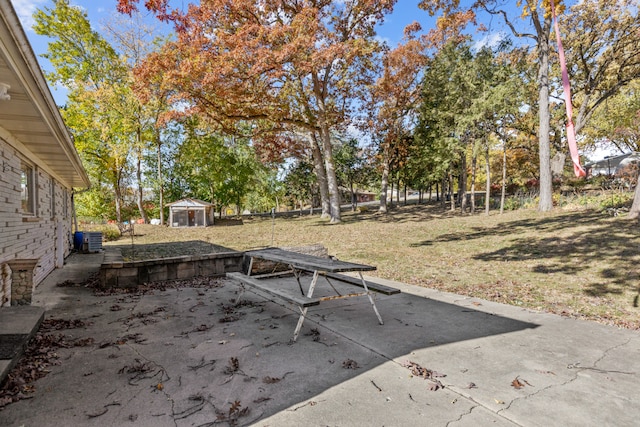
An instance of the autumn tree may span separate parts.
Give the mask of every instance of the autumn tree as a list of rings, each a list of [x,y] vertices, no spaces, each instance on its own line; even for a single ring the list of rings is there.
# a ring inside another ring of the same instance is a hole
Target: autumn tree
[[[595,112],[584,132],[591,140],[600,142],[621,152],[640,152],[640,79],[623,88],[620,93],[606,101],[600,109]],[[629,218],[636,219],[640,214],[640,182],[637,182],[635,190],[633,203],[629,214]],[[637,180],[640,181],[640,175]]]
[[[390,175],[393,163],[398,161],[397,155],[401,151],[408,155],[405,143],[411,134],[406,122],[411,120],[420,95],[421,85],[421,72],[428,60],[428,50],[434,45],[428,35],[417,35],[422,29],[418,23],[414,23],[406,27],[402,43],[385,54],[382,61],[382,74],[376,82],[372,92],[369,108],[372,116],[368,123],[373,131],[374,137],[379,143],[381,174],[380,205],[379,210],[382,214],[387,212],[387,199]]]
[[[167,107],[159,96],[142,104],[133,91],[133,67],[154,48],[153,29],[142,23],[139,16],[119,22],[109,22],[105,24],[106,37],[93,30],[85,12],[71,5],[68,0],[57,0],[53,8],[45,8],[35,13],[36,24],[34,28],[37,33],[52,38],[46,56],[51,62],[55,71],[48,76],[51,81],[60,83],[69,89],[68,101],[62,112],[64,118],[72,133],[79,152],[92,176],[93,191],[103,191],[107,182],[114,193],[115,215],[117,222],[123,222],[122,212],[125,191],[135,182],[136,203],[141,217],[147,222],[147,216],[143,202],[143,179],[145,154],[154,142],[159,140],[159,113]]]
[[[145,2],[146,6],[160,18],[175,23],[177,41],[168,44],[162,52],[150,56],[138,74],[141,83],[160,78],[164,86],[174,91],[175,101],[181,100],[187,105],[186,114],[200,114],[225,132],[238,132],[237,122],[250,122],[253,140],[273,151],[282,151],[292,141],[282,136],[303,131],[313,152],[319,181],[326,177],[331,222],[340,222],[340,198],[333,159],[332,132],[344,128],[349,124],[355,100],[361,98],[375,71],[375,58],[382,48],[375,36],[374,26],[393,8],[395,0],[298,1],[292,0],[265,2],[250,0],[219,0],[189,5],[187,12],[170,8],[168,2]],[[135,9],[139,0],[119,0],[119,11],[129,13]]]
[[[560,0],[554,3],[564,29],[573,29],[564,33],[565,43],[576,103],[579,107],[575,122],[576,131],[582,130],[594,109],[637,75],[638,51],[638,10],[636,2],[611,0],[603,1],[590,0],[577,3],[567,13],[564,2]],[[421,6],[433,14],[442,11],[443,15],[440,19],[444,22],[451,22],[450,15],[461,10],[487,13],[501,17],[514,36],[524,40],[530,39],[536,52],[538,91],[537,109],[538,113],[538,136],[540,168],[540,211],[552,209],[550,160],[551,148],[551,114],[549,106],[550,95],[554,89],[558,89],[560,85],[553,85],[550,64],[552,43],[551,36],[552,17],[550,0],[524,0],[519,2],[520,12],[519,16],[511,15],[502,2],[491,0],[478,0],[469,8],[461,8],[458,0],[453,1],[421,2]],[[560,99],[560,93],[554,93]]]
[[[567,62],[571,65],[568,69],[572,83],[573,101],[577,108],[578,112],[575,118],[575,128],[577,134],[586,126],[593,115],[605,102],[633,82],[640,79],[640,18],[637,0],[584,0],[572,6],[560,21],[562,28],[566,29],[563,42],[567,57]]]
[[[610,98],[594,114],[588,125],[584,130],[585,135],[593,142],[599,142],[622,153],[631,151],[640,152],[640,78],[621,90],[617,95]]]
[[[117,50],[120,57],[127,67],[127,80],[121,83],[129,88],[130,95],[127,103],[117,106],[127,123],[131,142],[131,148],[134,155],[133,159],[133,166],[135,170],[136,194],[136,203],[142,219],[148,223],[147,215],[144,205],[144,175],[149,176],[154,169],[157,174],[157,187],[160,222],[164,224],[164,190],[162,175],[162,159],[163,129],[171,125],[170,121],[164,120],[163,115],[169,108],[166,94],[151,84],[146,85],[145,90],[146,97],[143,103],[132,91],[134,84],[133,70],[140,65],[144,58],[155,50],[159,49],[166,40],[156,35],[157,28],[144,22],[139,13],[126,18],[122,15],[116,15],[103,24],[105,36],[109,38],[111,43]],[[155,156],[150,157],[148,153],[155,149]]]
[[[132,94],[129,88],[121,83],[127,80],[127,67],[112,46],[99,34],[92,29],[85,12],[70,5],[68,0],[57,0],[52,8],[45,7],[34,14],[36,33],[53,38],[44,57],[50,61],[55,71],[46,75],[51,83],[65,85],[69,90],[68,103],[62,110],[62,114],[74,137],[75,144],[93,181],[99,190],[106,181],[110,185],[114,195],[116,218],[118,222],[122,222],[121,212],[123,200],[123,192],[130,169],[129,161],[130,145],[126,137],[127,125],[115,107],[127,104]]]
[[[629,0],[587,0],[570,7],[570,13],[563,17],[562,23],[573,31],[567,31],[564,42],[570,67],[570,76],[573,83],[574,100],[578,111],[575,121],[576,133],[583,129],[587,135],[595,136],[599,140],[604,139],[622,151],[630,150],[637,151],[639,147],[638,140],[638,99],[637,92],[640,75],[640,17],[637,1]],[[636,189],[630,217],[636,219],[640,213],[640,185],[636,185]],[[597,113],[603,108],[602,114]]]

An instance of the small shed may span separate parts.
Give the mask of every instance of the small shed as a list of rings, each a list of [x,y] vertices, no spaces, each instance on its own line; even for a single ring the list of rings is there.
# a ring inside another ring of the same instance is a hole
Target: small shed
[[[174,227],[205,227],[214,224],[214,218],[213,204],[197,199],[185,198],[166,205],[169,209],[169,226]]]

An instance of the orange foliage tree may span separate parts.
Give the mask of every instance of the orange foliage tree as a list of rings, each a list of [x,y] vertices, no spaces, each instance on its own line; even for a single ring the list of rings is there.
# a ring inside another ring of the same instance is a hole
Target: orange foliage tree
[[[331,222],[340,222],[340,199],[332,151],[332,133],[345,129],[351,121],[357,101],[367,96],[367,88],[372,84],[377,68],[376,56],[382,52],[383,45],[375,38],[374,28],[393,7],[397,0],[281,0],[268,2],[253,0],[212,0],[189,5],[185,11],[170,7],[168,0],[146,0],[144,5],[160,19],[174,24],[178,36],[161,51],[150,56],[138,70],[138,79],[143,86],[153,81],[172,91],[183,114],[195,114],[205,117],[222,131],[231,132],[251,128],[253,141],[266,153],[281,154],[301,140],[311,150],[323,200],[323,213],[331,217]],[[141,0],[119,0],[118,11],[131,14]],[[238,123],[251,124],[239,127]]]

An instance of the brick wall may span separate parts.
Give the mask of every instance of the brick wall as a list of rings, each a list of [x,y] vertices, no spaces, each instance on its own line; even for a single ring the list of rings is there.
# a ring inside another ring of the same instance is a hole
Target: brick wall
[[[56,257],[67,257],[72,249],[71,226],[71,192],[41,169],[37,163],[30,162],[34,169],[35,211],[32,215],[23,214],[21,202],[21,164],[23,160],[17,150],[0,138],[0,271],[8,261],[16,259],[39,259],[34,272],[34,285],[40,282],[56,267]],[[58,254],[56,250],[56,235],[62,236],[62,243],[58,245]],[[0,290],[10,286],[6,279],[0,285]],[[7,275],[0,275],[1,280]]]

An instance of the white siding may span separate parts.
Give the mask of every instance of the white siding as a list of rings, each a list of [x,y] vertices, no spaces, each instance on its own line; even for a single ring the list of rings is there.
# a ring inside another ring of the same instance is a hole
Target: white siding
[[[63,228],[63,235],[65,240],[63,247],[65,257],[69,255],[72,247],[71,228],[71,219],[69,214],[65,217],[64,203],[70,204],[70,200],[65,200],[65,194],[69,199],[72,189],[66,189],[35,164],[36,210],[35,215],[23,215],[21,209],[20,186],[20,167],[21,161],[18,151],[1,139],[0,140],[0,266],[7,261],[14,259],[29,259],[38,258],[39,262],[34,274],[34,283],[38,284],[55,268],[56,226]],[[54,188],[55,212],[52,212],[52,184]]]

